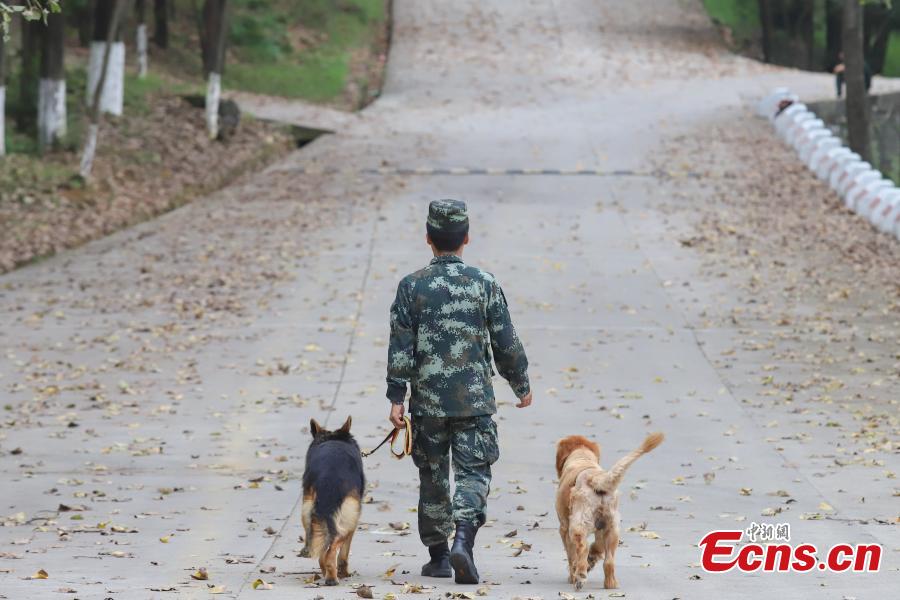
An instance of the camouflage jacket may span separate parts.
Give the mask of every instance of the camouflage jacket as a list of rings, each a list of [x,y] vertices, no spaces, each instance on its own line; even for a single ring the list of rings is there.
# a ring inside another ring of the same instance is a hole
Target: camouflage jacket
[[[408,381],[411,385],[410,411],[413,415],[462,417],[494,414],[496,409],[492,384],[492,352],[499,372],[510,384],[517,397],[525,396],[530,391],[525,352],[511,321],[505,297],[499,285],[492,275],[465,263],[454,254],[435,257],[427,267],[407,276],[400,282],[391,311],[387,377],[387,397],[394,403],[404,403]]]

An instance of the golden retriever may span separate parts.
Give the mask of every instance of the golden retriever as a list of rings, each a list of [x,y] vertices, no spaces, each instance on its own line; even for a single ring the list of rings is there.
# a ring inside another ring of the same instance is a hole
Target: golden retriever
[[[600,449],[596,443],[582,436],[568,436],[557,443],[556,466],[559,482],[556,500],[556,507],[560,525],[560,533],[567,555],[569,567],[569,582],[574,584],[577,591],[581,589],[588,573],[602,556],[604,568],[604,588],[617,588],[614,560],[619,538],[618,486],[626,470],[639,457],[657,447],[664,439],[663,433],[650,433],[640,447],[618,460],[608,472],[599,465]],[[588,541],[591,534],[595,534],[593,543],[588,548]]]

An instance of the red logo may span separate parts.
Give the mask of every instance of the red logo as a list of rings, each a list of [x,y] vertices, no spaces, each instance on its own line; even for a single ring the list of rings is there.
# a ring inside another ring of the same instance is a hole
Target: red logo
[[[736,569],[743,572],[807,572],[816,570],[838,572],[879,572],[883,550],[880,544],[855,544],[840,543],[833,546],[821,557],[816,545],[808,543],[795,545],[790,543],[789,524],[772,525],[768,524],[758,525],[754,523],[746,530],[727,530],[713,531],[705,535],[698,544],[701,550],[701,567],[709,573],[724,573]],[[740,544],[745,532],[750,539],[749,543]],[[756,537],[762,538],[757,542]]]

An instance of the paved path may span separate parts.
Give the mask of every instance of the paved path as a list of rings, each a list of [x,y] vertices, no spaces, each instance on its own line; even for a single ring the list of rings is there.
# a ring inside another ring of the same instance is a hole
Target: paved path
[[[686,227],[693,213],[690,195],[672,205],[677,180],[648,173],[666,160],[662,148],[710,120],[749,119],[746,104],[779,83],[811,96],[831,93],[829,78],[764,67],[726,53],[694,1],[396,0],[394,39],[384,96],[358,119],[251,179],[164,217],[0,278],[0,374],[5,410],[0,431],[0,466],[6,484],[0,494],[0,598],[107,598],[231,597],[354,598],[350,584],[369,583],[379,598],[392,591],[405,599],[403,583],[434,585],[417,575],[423,552],[415,534],[416,484],[411,464],[377,456],[365,462],[372,487],[350,563],[358,574],[338,588],[313,588],[313,561],[298,558],[300,476],[310,416],[335,427],[350,413],[363,447],[383,434],[388,405],[382,394],[388,310],[398,278],[428,261],[422,223],[427,200],[449,196],[468,200],[474,225],[467,259],[499,275],[532,361],[535,406],[515,410],[509,390],[498,381],[502,457],[496,468],[489,523],[480,534],[478,554],[491,598],[554,597],[569,591],[553,507],[553,443],[565,433],[585,433],[602,443],[607,464],[655,429],[667,433],[665,445],[633,466],[623,485],[623,544],[618,556],[619,598],[749,598],[771,589],[784,598],[889,598],[899,588],[898,557],[896,428],[883,430],[880,444],[856,453],[854,413],[837,404],[770,402],[761,384],[770,363],[803,377],[800,357],[825,343],[819,329],[785,337],[781,325],[762,316],[750,324],[710,316],[742,300],[743,291],[701,268],[701,257],[678,242],[673,226]],[[699,569],[696,541],[713,528],[743,528],[752,521],[789,522],[797,542],[881,542],[886,548],[885,567],[878,575],[708,575]],[[580,598],[610,596],[595,573]],[[897,413],[888,387],[873,398],[879,411]],[[424,591],[431,598],[473,589],[441,584]],[[890,319],[871,309],[862,315],[875,331]],[[743,167],[709,155],[710,172]],[[531,174],[546,169],[596,171],[595,175]],[[486,174],[439,173],[450,168],[493,169]],[[253,590],[257,577],[273,584],[272,590]],[[328,176],[307,174],[331,166],[341,170]],[[728,363],[734,349],[753,358]],[[190,579],[202,566],[209,581]],[[414,530],[398,531],[389,524],[405,522]],[[43,568],[48,579],[25,579]],[[517,557],[515,541],[531,545]],[[891,364],[890,350],[874,359]]]

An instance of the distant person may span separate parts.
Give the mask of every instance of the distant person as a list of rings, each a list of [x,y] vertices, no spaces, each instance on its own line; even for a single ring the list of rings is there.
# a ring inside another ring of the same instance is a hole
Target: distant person
[[[843,51],[838,54],[838,63],[832,71],[835,75],[836,93],[838,98],[841,98],[843,89],[845,68]],[[864,60],[864,81],[867,94],[871,86],[872,77],[872,73],[867,61]]]

